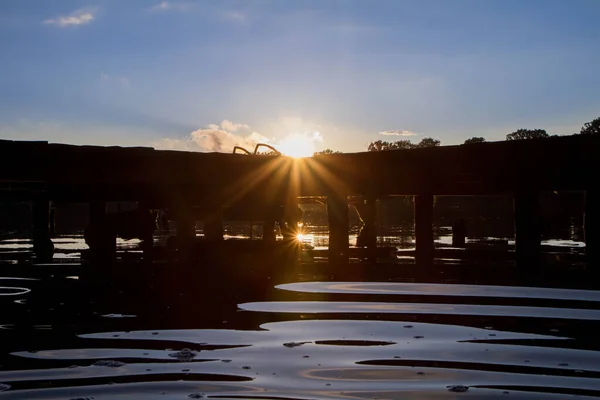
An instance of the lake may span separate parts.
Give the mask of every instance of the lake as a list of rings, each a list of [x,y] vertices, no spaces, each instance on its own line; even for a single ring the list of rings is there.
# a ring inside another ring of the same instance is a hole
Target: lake
[[[85,247],[81,236],[73,235],[53,239],[56,247],[55,262],[44,265],[31,264],[28,259],[31,248],[28,239],[6,238],[0,242],[1,267],[0,282],[0,399],[179,399],[202,398],[237,399],[439,399],[476,398],[563,399],[568,395],[600,397],[600,354],[597,343],[600,332],[600,292],[593,290],[595,282],[567,278],[579,270],[584,244],[569,235],[544,240],[546,257],[565,275],[546,274],[537,281],[520,281],[513,265],[502,257],[474,263],[442,258],[432,266],[415,266],[409,260],[414,241],[413,232],[402,227],[378,240],[401,251],[377,265],[355,261],[342,268],[330,266],[318,257],[318,251],[328,245],[326,232],[316,230],[306,238],[316,257],[303,255],[302,262],[255,266],[242,260],[220,267],[204,260],[188,263],[157,262],[148,266],[136,262],[136,241],[119,243],[123,260],[114,270],[97,273],[103,266],[81,266],[80,253]],[[509,253],[513,238],[479,237],[470,242],[479,249],[497,246]],[[447,227],[437,227],[436,247],[451,250]]]

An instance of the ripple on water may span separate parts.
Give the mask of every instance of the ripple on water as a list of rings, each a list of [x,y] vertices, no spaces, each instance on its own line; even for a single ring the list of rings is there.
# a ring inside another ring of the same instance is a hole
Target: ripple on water
[[[376,295],[386,294],[391,295],[416,295],[439,296],[484,297],[494,297],[507,299],[522,298],[530,299],[569,300],[600,302],[600,291],[592,290],[559,289],[555,288],[525,287],[481,285],[447,284],[388,282],[299,282],[277,285],[276,287],[283,290],[307,293],[371,294]]]
[[[499,398],[558,399],[574,394],[600,397],[600,354],[589,341],[579,339],[568,330],[575,324],[590,326],[589,337],[596,337],[600,292],[555,289],[469,285],[443,285],[385,282],[309,282],[280,285],[294,300],[308,297],[288,292],[364,295],[351,297],[363,301],[279,301],[283,292],[275,291],[276,295],[245,297],[236,313],[237,301],[227,316],[217,315],[212,329],[161,329],[189,314],[190,302],[177,306],[169,294],[163,320],[147,319],[148,309],[127,307],[129,314],[104,314],[118,309],[113,302],[94,315],[94,332],[75,335],[76,329],[45,329],[51,321],[34,315],[28,326],[41,348],[28,353],[29,346],[15,347],[0,370],[2,398],[77,399],[123,398],[165,399],[201,398],[308,399],[357,398],[456,399],[460,396]],[[512,306],[513,299],[540,299],[534,307]],[[560,307],[563,300],[586,301],[585,309]],[[524,329],[524,325],[538,325],[549,321],[561,324],[543,329]],[[65,311],[60,317],[77,327],[78,317]],[[20,335],[15,328],[1,332],[11,341]],[[392,295],[413,296],[419,303],[405,303]],[[2,282],[1,290],[11,288],[10,297],[22,289],[10,287],[14,282]],[[209,304],[198,308],[198,314],[211,312]],[[478,324],[465,323],[465,316],[475,316]],[[494,298],[502,301],[487,300],[481,305],[480,298]],[[223,319],[231,329],[221,329]],[[515,323],[501,325],[508,319]]]
[[[0,286],[0,296],[16,296],[26,294],[32,291],[28,288],[18,287],[14,287]]]
[[[412,303],[372,302],[341,302],[295,301],[281,302],[275,301],[273,302],[243,303],[238,306],[241,310],[258,312],[281,313],[314,314],[350,313],[359,314],[382,313],[408,314],[412,315],[419,314],[492,316],[519,317],[561,319],[600,321],[600,310],[546,307],[504,306],[491,305]]]

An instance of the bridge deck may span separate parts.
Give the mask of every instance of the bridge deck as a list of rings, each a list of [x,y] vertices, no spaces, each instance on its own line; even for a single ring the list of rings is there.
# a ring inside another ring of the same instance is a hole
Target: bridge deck
[[[524,190],[536,191],[553,190],[584,190],[596,184],[594,173],[600,164],[600,138],[578,135],[537,140],[488,143],[420,149],[324,155],[302,159],[272,156],[251,156],[235,154],[162,151],[149,148],[132,148],[65,145],[40,142],[0,141],[0,195],[28,199],[43,193],[55,201],[143,201],[159,204],[168,203],[176,196],[192,203],[210,207],[238,202],[280,202],[291,196],[325,196],[333,193],[341,195],[396,195],[425,193],[443,195],[467,195],[509,193]]]

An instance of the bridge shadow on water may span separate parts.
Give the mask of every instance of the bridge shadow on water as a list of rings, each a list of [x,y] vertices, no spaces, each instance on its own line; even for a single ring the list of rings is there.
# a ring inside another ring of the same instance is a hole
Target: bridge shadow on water
[[[200,257],[188,255],[144,262],[139,253],[122,254],[114,265],[100,263],[4,266],[4,278],[0,278],[0,398],[28,399],[121,398],[160,399],[206,398],[303,399],[357,398],[452,399],[465,395],[477,398],[563,399],[566,394],[600,397],[600,356],[597,339],[600,328],[600,292],[592,290],[596,284],[588,270],[559,263],[545,263],[536,271],[504,261],[439,261],[426,265],[383,260],[378,263],[356,260],[335,266],[317,257],[298,259],[280,254],[247,254],[237,253]]]

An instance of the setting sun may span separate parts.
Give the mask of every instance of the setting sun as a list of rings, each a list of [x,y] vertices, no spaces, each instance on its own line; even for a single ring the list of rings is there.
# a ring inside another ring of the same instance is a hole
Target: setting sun
[[[293,133],[283,138],[277,146],[278,150],[285,155],[296,158],[312,156],[316,150],[314,142],[322,140],[319,132],[315,132],[311,135],[306,133],[301,134],[297,133]]]

